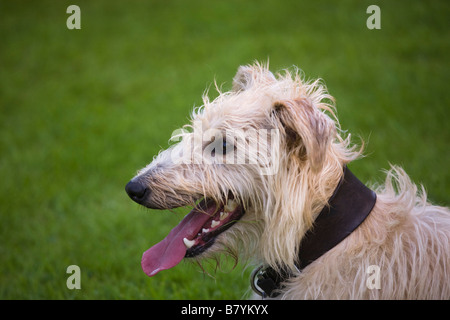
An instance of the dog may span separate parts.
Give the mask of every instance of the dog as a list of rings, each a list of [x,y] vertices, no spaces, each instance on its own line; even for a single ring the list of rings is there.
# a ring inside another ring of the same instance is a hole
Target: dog
[[[450,209],[428,203],[424,188],[415,185],[401,167],[393,166],[386,172],[385,184],[368,188],[347,168],[350,162],[361,157],[363,148],[351,143],[351,136],[340,128],[334,101],[321,80],[305,81],[299,69],[287,69],[275,75],[269,71],[268,64],[256,63],[239,67],[229,92],[223,92],[215,85],[219,95],[211,101],[206,92],[203,96],[203,105],[192,112],[191,123],[173,133],[171,146],[160,153],[127,184],[125,189],[133,201],[152,209],[169,209],[188,206],[193,208],[166,237],[142,254],[142,269],[149,276],[155,276],[158,272],[174,267],[182,260],[218,259],[224,253],[257,265],[250,280],[256,297],[280,299],[450,299]]]

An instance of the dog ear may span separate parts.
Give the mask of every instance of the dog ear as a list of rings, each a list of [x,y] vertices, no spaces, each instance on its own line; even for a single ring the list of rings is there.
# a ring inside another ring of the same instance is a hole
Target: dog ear
[[[233,92],[245,91],[252,87],[257,83],[263,83],[267,84],[276,81],[275,76],[265,67],[259,64],[256,64],[252,66],[240,66],[236,74],[233,79],[232,88]]]
[[[335,126],[333,121],[329,117],[314,106],[311,100],[306,98],[293,100],[279,101],[274,104],[274,111],[275,115],[279,120],[284,129],[287,142],[287,146],[297,157],[302,158],[306,157],[310,162],[312,170],[316,171],[321,169],[324,161],[328,145],[333,140],[335,131]]]

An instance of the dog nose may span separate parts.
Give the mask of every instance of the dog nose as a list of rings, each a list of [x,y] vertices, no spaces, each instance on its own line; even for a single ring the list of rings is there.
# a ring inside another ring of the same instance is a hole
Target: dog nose
[[[144,201],[147,194],[149,190],[146,186],[136,181],[131,181],[129,182],[128,182],[125,188],[125,190],[131,199],[140,204]]]

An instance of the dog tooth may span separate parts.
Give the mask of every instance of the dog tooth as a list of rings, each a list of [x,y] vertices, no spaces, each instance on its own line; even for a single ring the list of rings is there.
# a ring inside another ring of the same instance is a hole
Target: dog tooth
[[[188,249],[192,247],[195,243],[195,240],[188,240],[187,238],[183,238],[183,241],[185,245]]]
[[[203,228],[202,231],[204,233],[210,232],[209,231],[209,229],[207,229]]]
[[[220,212],[220,220],[222,220],[228,217],[229,213],[227,212]]]
[[[235,200],[231,199],[228,199],[226,205],[224,206],[224,210],[227,212],[231,212],[235,210],[238,205],[238,204]]]
[[[211,228],[214,228],[220,224],[220,221],[212,220],[211,224]]]

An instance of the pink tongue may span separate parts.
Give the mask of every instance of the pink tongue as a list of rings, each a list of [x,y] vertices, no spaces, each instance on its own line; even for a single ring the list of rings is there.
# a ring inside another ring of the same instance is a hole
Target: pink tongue
[[[186,246],[184,245],[183,238],[186,238],[190,240],[194,238],[202,227],[211,217],[216,212],[216,207],[213,201],[207,201],[203,200],[198,206],[204,210],[200,211],[194,208],[189,214],[187,214],[184,218],[163,240],[149,249],[143,254],[141,264],[143,270],[147,275],[151,277],[163,270],[169,269],[177,265],[184,257],[186,253]]]

